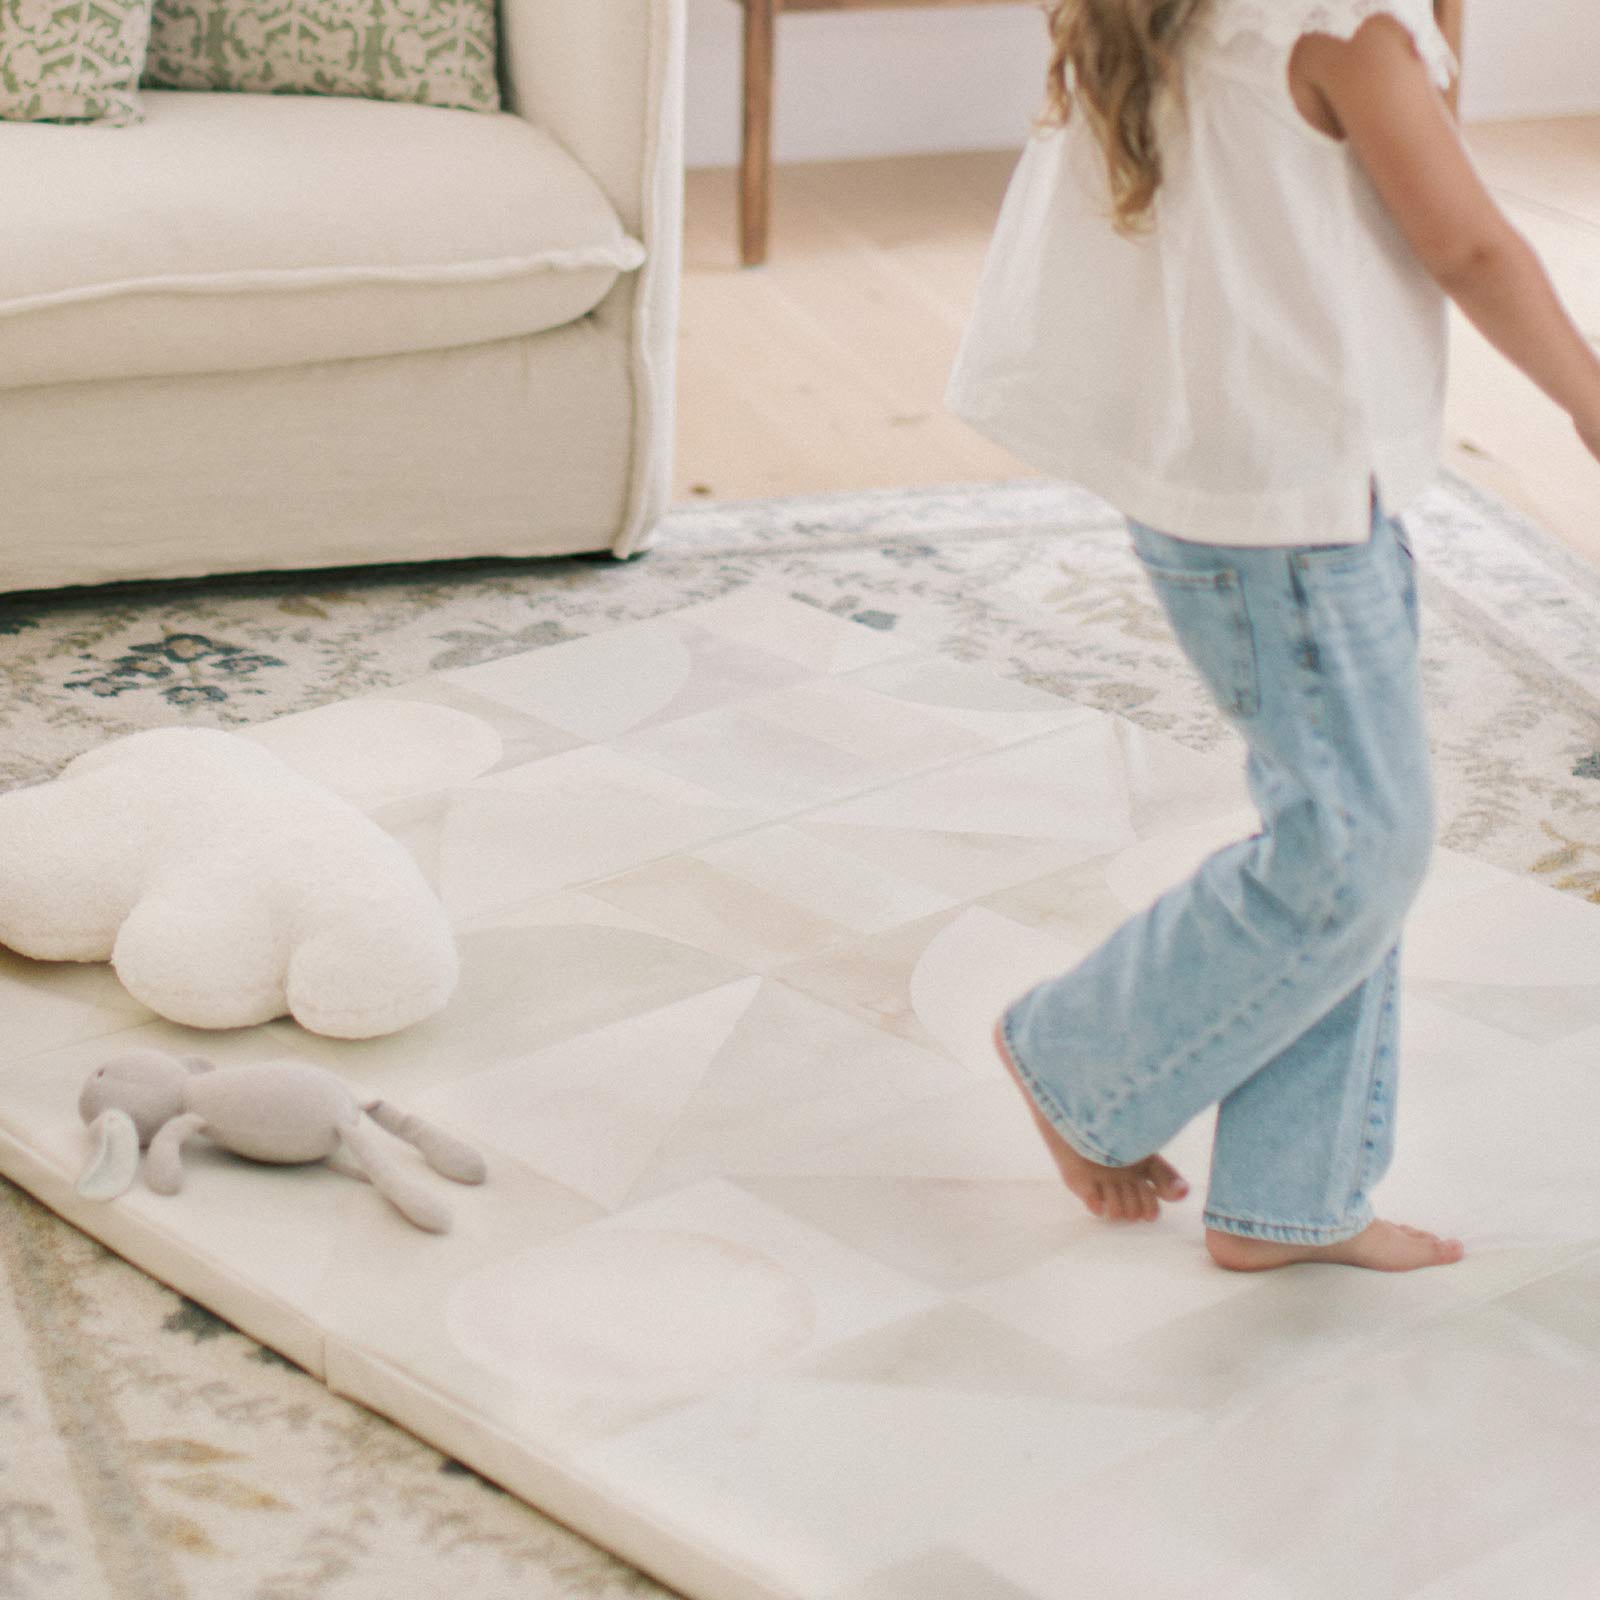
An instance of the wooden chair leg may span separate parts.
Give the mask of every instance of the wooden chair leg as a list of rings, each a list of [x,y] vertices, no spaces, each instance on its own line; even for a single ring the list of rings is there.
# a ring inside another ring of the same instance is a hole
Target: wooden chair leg
[[[746,266],[765,262],[768,248],[775,26],[782,0],[744,0],[743,135],[740,206],[741,258]]]

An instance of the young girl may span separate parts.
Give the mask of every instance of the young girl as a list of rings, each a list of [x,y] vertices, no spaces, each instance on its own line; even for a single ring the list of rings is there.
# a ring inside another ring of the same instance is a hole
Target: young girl
[[[1565,313],[1538,261],[1475,176],[1443,97],[1455,63],[1429,0],[1062,0],[1051,8],[1053,131],[1029,144],[1007,196],[949,399],[979,429],[1047,470],[1091,487],[1128,516],[1134,548],[1188,657],[1248,746],[1248,778],[1263,830],[1215,855],[1074,969],[1015,1000],[995,1027],[996,1048],[1025,1093],[1065,1181],[1097,1216],[1148,1220],[1188,1187],[1157,1151],[1200,1111],[1219,1103],[1205,1224],[1212,1257],[1238,1271],[1316,1260],[1397,1271],[1458,1261],[1461,1243],[1374,1218],[1368,1195],[1390,1164],[1395,1116],[1398,936],[1429,859],[1433,821],[1418,665],[1413,557],[1395,515],[1436,473],[1446,365],[1445,295],[1572,416],[1587,446],[1600,456],[1600,360]]]

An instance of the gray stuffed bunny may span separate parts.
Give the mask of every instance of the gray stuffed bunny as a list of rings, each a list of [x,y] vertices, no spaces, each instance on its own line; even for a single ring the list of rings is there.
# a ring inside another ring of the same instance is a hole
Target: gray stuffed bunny
[[[412,1177],[379,1127],[414,1146],[434,1170],[458,1183],[481,1184],[487,1174],[482,1157],[459,1140],[377,1099],[361,1104],[335,1073],[295,1061],[274,1061],[219,1068],[199,1056],[179,1059],[151,1049],[127,1053],[101,1066],[84,1085],[78,1107],[97,1142],[76,1188],[86,1198],[109,1201],[128,1190],[137,1175],[141,1150],[147,1147],[146,1182],[158,1194],[176,1194],[182,1187],[181,1147],[188,1137],[202,1133],[227,1150],[258,1161],[296,1165],[341,1156],[357,1176],[367,1178],[412,1224],[432,1232],[449,1231],[451,1213]]]

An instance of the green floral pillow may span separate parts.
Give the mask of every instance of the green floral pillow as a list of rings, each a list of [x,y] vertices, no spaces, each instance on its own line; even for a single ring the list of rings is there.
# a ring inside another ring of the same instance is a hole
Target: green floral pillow
[[[150,30],[150,0],[0,0],[0,119],[19,121],[93,122],[123,125],[143,120],[137,90]]]
[[[492,111],[499,109],[495,0],[155,0],[145,86],[200,90],[342,95]]]

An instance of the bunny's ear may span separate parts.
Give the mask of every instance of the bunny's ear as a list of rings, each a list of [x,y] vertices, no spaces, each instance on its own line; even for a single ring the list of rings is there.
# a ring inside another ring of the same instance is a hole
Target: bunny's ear
[[[127,1191],[137,1175],[140,1157],[140,1144],[138,1130],[133,1120],[126,1112],[113,1108],[101,1113],[90,1126],[89,1133],[96,1144],[76,1187],[79,1195],[92,1200],[112,1200]]]

